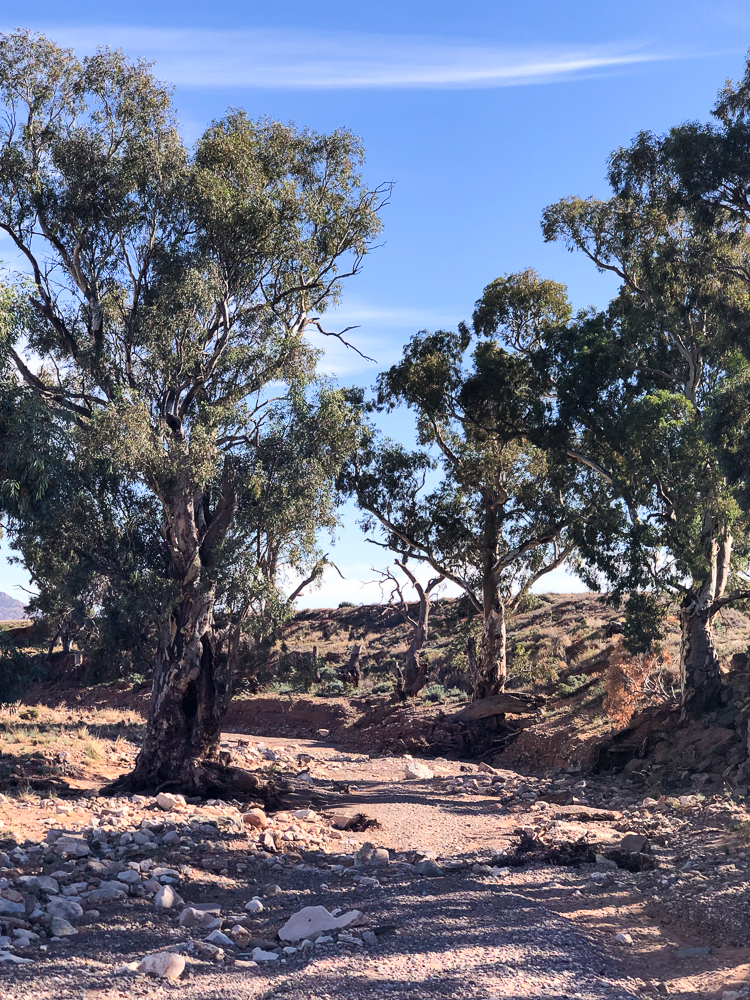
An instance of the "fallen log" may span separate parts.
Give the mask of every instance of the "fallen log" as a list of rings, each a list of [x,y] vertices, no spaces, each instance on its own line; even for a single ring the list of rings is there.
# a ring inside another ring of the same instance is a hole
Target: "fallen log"
[[[452,721],[463,722],[476,721],[502,714],[535,714],[543,702],[542,699],[508,694],[499,694],[466,705],[452,717]]]

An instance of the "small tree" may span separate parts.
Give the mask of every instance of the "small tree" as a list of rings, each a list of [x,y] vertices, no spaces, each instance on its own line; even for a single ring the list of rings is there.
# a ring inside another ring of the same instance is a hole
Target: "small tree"
[[[527,271],[497,280],[487,287],[473,314],[473,336],[464,324],[456,332],[419,333],[405,348],[403,360],[379,378],[377,406],[387,410],[404,403],[416,412],[419,443],[429,451],[409,452],[371,430],[369,441],[352,457],[341,482],[365,513],[364,530],[383,529],[385,547],[424,562],[464,591],[483,621],[474,687],[475,700],[502,692],[506,678],[506,618],[537,580],[566,561],[573,551],[573,530],[606,494],[606,483],[590,469],[566,455],[568,442],[556,426],[553,384],[546,369],[544,341],[554,329],[569,322],[570,310],[564,287]]]
[[[359,172],[363,154],[359,141],[345,130],[324,136],[266,120],[254,122],[239,110],[212,124],[189,153],[179,136],[167,90],[155,81],[145,64],[130,64],[120,52],[102,51],[82,62],[44,38],[19,32],[0,37],[0,227],[26,265],[27,276],[7,302],[3,317],[5,355],[15,365],[20,385],[49,421],[65,431],[70,451],[84,468],[103,465],[133,493],[141,508],[135,536],[158,546],[158,557],[151,563],[159,625],[147,730],[134,772],[117,787],[132,791],[169,785],[199,791],[222,781],[215,765],[220,727],[231,693],[232,657],[242,623],[242,603],[215,615],[234,545],[243,493],[253,487],[248,456],[264,412],[273,406],[272,386],[303,386],[314,370],[316,355],[304,336],[311,327],[324,331],[320,315],[340,293],[342,279],[357,273],[379,227],[378,212],[384,193],[365,190]],[[88,542],[92,560],[104,556],[96,536]]]
[[[397,683],[396,692],[401,699],[415,697],[427,682],[427,668],[419,656],[427,640],[432,593],[444,580],[443,576],[432,577],[424,586],[407,565],[408,556],[404,555],[402,560],[395,560],[395,564],[404,575],[416,593],[418,598],[416,613],[412,611],[404,593],[403,583],[391,569],[383,571],[382,576],[391,586],[390,603],[394,605],[405,624],[411,627],[411,637],[404,655],[403,669],[396,667]]]

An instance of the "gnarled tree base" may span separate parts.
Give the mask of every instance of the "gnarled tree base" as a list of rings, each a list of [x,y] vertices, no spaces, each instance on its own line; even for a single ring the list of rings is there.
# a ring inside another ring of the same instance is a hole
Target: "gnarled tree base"
[[[101,789],[100,794],[105,796],[126,795],[139,793],[154,794],[166,791],[192,796],[226,799],[246,799],[251,798],[262,801],[270,806],[278,803],[282,790],[275,782],[264,781],[252,772],[237,767],[221,765],[212,761],[195,761],[187,763],[181,776],[167,781],[156,781],[154,776],[136,767],[134,771],[121,776],[113,782]]]

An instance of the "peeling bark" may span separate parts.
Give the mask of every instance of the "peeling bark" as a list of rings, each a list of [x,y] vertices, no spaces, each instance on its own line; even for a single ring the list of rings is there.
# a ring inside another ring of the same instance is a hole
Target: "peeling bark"
[[[507,674],[505,605],[496,596],[489,606],[485,605],[485,609],[474,683],[473,700],[479,700],[501,694],[504,690]]]
[[[110,786],[110,791],[151,791],[167,787],[195,794],[204,792],[209,784],[217,785],[219,768],[217,764],[222,722],[231,697],[232,652],[236,647],[231,637],[217,631],[214,620],[215,585],[210,571],[214,548],[223,539],[233,514],[234,498],[231,476],[225,476],[225,489],[213,517],[207,516],[202,495],[179,476],[167,510],[167,525],[164,533],[171,557],[171,576],[179,586],[179,596],[162,626],[153,675],[146,734],[133,771]]]
[[[692,717],[697,717],[717,706],[720,700],[721,682],[718,658],[713,641],[712,608],[688,595],[683,602],[680,609],[681,640],[680,645],[680,670],[683,713]]]
[[[708,518],[704,524],[704,534],[709,561],[709,572],[700,589],[688,593],[682,601],[680,612],[681,639],[680,650],[681,701],[683,716],[698,717],[720,704],[721,684],[719,661],[713,641],[713,617],[721,605],[717,604],[726,588],[732,551],[732,536],[721,531],[721,526]]]

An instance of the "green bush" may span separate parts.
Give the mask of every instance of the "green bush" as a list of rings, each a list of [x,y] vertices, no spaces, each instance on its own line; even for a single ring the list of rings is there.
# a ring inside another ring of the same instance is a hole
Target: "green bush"
[[[446,693],[445,688],[440,684],[434,683],[427,686],[421,691],[420,696],[423,701],[434,703],[440,703],[446,700]]]
[[[0,706],[11,704],[19,699],[22,694],[30,685],[45,675],[45,659],[43,654],[30,655],[23,651],[18,649],[11,637],[5,631],[0,631]]]
[[[389,694],[394,691],[394,687],[393,683],[389,682],[381,682],[373,686],[372,693],[375,694]]]
[[[344,691],[344,684],[340,679],[335,679],[319,687],[317,693],[322,696],[334,697],[343,695]]]

